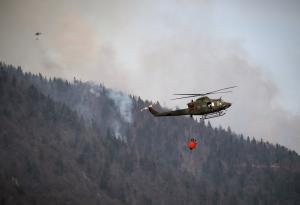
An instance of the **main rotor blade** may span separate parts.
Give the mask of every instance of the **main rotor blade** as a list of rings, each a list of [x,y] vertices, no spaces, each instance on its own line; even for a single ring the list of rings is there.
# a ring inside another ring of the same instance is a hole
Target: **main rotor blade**
[[[217,94],[228,93],[232,93],[232,91],[220,91],[222,92],[218,92],[208,93],[211,94]]]
[[[204,95],[206,94],[201,94],[192,93],[188,94],[172,94],[175,95]]]
[[[224,90],[234,88],[238,86],[231,86],[229,87],[228,87],[221,89],[209,92],[207,94],[213,93]]]
[[[185,95],[198,96],[202,96],[210,94],[217,94],[226,93],[230,93],[233,91],[222,91],[220,92],[215,92],[200,94],[172,94],[175,95]]]
[[[187,96],[175,98],[174,98],[170,100],[182,99],[186,98],[197,97],[199,95],[190,95],[192,96]]]
[[[227,88],[220,89],[213,91],[205,93],[197,93],[183,94],[173,94],[176,95],[190,95],[201,96],[211,94],[216,93],[220,91],[222,91],[228,89],[234,88],[238,86],[231,86],[229,87],[225,87]]]
[[[200,94],[196,94],[188,96],[187,96],[170,99],[173,100],[180,99],[189,98],[201,96],[206,96],[204,94],[198,95]],[[230,93],[233,91],[226,91],[222,92],[210,93],[211,94],[219,94],[226,93]],[[181,95],[183,95],[182,93]]]

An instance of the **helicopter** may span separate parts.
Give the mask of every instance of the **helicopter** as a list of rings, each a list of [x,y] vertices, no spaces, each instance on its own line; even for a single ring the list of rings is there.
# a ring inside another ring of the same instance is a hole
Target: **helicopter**
[[[228,87],[220,89],[205,93],[201,93],[179,94],[173,94],[176,95],[181,96],[183,97],[178,97],[171,100],[174,100],[187,98],[200,97],[195,100],[190,100],[192,101],[186,104],[188,108],[175,110],[171,111],[161,112],[156,111],[153,107],[153,105],[149,105],[149,106],[142,109],[141,111],[147,109],[156,117],[169,116],[175,116],[190,115],[190,117],[193,117],[193,115],[200,115],[202,120],[203,119],[208,119],[222,116],[226,114],[225,111],[227,109],[232,105],[230,102],[226,102],[221,99],[222,98],[214,99],[207,97],[207,95],[216,94],[226,93],[233,92],[230,89],[237,87],[238,86],[230,86],[232,87]]]
[[[37,40],[39,40],[39,36],[43,34],[44,33],[38,32],[35,33],[36,39]]]

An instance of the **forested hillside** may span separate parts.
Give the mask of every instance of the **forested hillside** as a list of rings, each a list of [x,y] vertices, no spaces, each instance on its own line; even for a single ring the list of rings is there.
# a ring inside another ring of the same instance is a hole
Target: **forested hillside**
[[[156,204],[272,204],[300,204],[300,158],[298,154],[282,146],[235,134],[230,128],[212,128],[209,122],[198,122],[188,117],[162,118],[155,118],[148,112],[140,112],[140,109],[151,103],[138,97],[125,94],[96,84],[75,79],[71,82],[58,78],[46,78],[39,74],[24,73],[21,68],[0,63],[0,204],[130,204]],[[200,143],[195,151],[188,150],[186,143],[190,137],[196,137]],[[157,104],[157,109],[164,109]]]

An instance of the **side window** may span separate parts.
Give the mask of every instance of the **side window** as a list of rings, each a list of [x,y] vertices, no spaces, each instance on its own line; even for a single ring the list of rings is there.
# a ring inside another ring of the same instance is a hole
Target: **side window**
[[[209,102],[207,103],[207,107],[212,108],[212,104],[213,103]]]

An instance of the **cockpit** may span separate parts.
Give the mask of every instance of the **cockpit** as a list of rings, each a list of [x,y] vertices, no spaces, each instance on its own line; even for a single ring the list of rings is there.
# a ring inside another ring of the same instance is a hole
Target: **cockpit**
[[[218,107],[224,105],[223,101],[221,100],[213,100],[215,101],[211,101],[207,102],[207,107],[211,108],[216,107]]]

